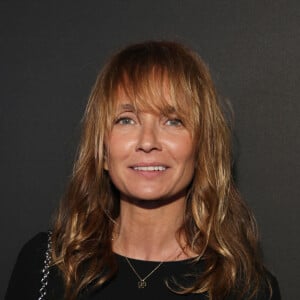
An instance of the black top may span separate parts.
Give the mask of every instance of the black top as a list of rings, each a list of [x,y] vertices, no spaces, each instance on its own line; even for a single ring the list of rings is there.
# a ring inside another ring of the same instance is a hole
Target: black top
[[[201,261],[196,264],[191,264],[192,259],[170,262],[165,262],[146,280],[147,286],[144,288],[138,288],[138,279],[123,256],[116,254],[119,270],[117,274],[108,284],[95,290],[90,289],[81,294],[80,300],[120,299],[119,297],[133,299],[156,299],[173,300],[177,299],[186,300],[203,300],[208,298],[203,295],[196,294],[182,295],[176,294],[166,287],[165,280],[168,280],[172,284],[171,278],[175,278],[180,283],[188,283],[187,278],[183,278],[182,274],[201,272],[203,266]],[[5,298],[5,300],[20,300],[18,299],[29,300],[38,299],[40,295],[39,290],[41,287],[42,271],[44,264],[45,254],[47,247],[47,233],[40,233],[25,244],[20,253],[11,276]],[[48,279],[47,292],[45,299],[50,300],[58,300],[63,299],[64,288],[62,278],[57,268],[51,267]],[[158,262],[130,259],[131,263],[142,278],[144,277],[160,263]],[[273,291],[273,295],[271,300],[281,300],[278,284],[275,278],[271,276]],[[262,291],[256,300],[266,300],[270,298]],[[236,300],[230,297],[226,300]]]

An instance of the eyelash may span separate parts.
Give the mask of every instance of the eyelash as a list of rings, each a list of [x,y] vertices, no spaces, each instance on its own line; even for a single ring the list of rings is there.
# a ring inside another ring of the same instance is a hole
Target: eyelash
[[[132,118],[124,116],[125,117],[120,117],[116,119],[114,123],[116,124],[125,125],[130,125],[134,123],[134,120]],[[177,118],[167,118],[165,124],[169,126],[174,126],[176,127],[183,126],[183,121]]]
[[[169,124],[172,126],[182,126],[183,124],[183,123],[180,119],[176,118],[172,118],[174,119],[168,119],[166,122],[166,123],[171,122],[173,123],[173,124]],[[174,124],[173,121],[174,122],[176,123]]]
[[[125,125],[129,125],[133,123],[131,122],[134,122],[131,118],[127,117],[120,117],[116,119],[114,123],[117,124]],[[123,122],[126,121],[126,123]]]

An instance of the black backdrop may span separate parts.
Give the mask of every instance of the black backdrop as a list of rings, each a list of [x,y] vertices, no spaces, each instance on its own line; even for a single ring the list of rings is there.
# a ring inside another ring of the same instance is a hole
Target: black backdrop
[[[0,0],[0,14],[1,108],[0,113],[1,219],[1,269],[0,298],[2,298],[17,254],[22,244],[34,234],[49,227],[49,222],[70,173],[78,137],[80,121],[89,92],[98,70],[109,55],[123,45],[152,38],[182,41],[197,51],[209,65],[220,94],[231,101],[235,114],[235,149],[236,177],[240,191],[254,211],[260,227],[266,263],[279,280],[284,299],[300,299],[299,282],[299,196],[299,120],[300,112],[299,97],[300,9],[299,1],[264,0],[240,1],[182,1],[176,0],[156,1],[6,1]]]

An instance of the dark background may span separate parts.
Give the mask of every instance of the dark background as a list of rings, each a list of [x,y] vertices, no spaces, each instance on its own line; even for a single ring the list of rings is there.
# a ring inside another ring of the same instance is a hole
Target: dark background
[[[235,114],[235,159],[237,183],[242,194],[253,210],[259,223],[266,264],[277,277],[280,283],[283,299],[292,300],[300,299],[299,282],[299,215],[300,211],[299,182],[299,124],[300,108],[299,101],[300,1],[250,1],[178,1],[174,0],[164,1],[50,1],[0,1],[0,59],[1,67],[0,112],[1,224],[1,267],[0,298],[2,299],[18,252],[25,241],[38,232],[49,228],[51,216],[58,203],[71,170],[78,138],[80,122],[89,92],[98,71],[107,57],[116,50],[129,43],[151,39],[170,39],[183,42],[198,52],[208,64],[220,94],[231,101]]]

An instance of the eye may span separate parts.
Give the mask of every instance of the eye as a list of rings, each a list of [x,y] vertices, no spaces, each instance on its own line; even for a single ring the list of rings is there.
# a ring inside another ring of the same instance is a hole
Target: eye
[[[120,117],[115,120],[115,124],[126,125],[133,125],[135,123],[134,120],[128,117]]]
[[[180,119],[176,118],[171,118],[173,119],[169,119],[166,121],[166,125],[172,126],[176,126],[176,127],[184,125],[183,124],[183,123]]]

